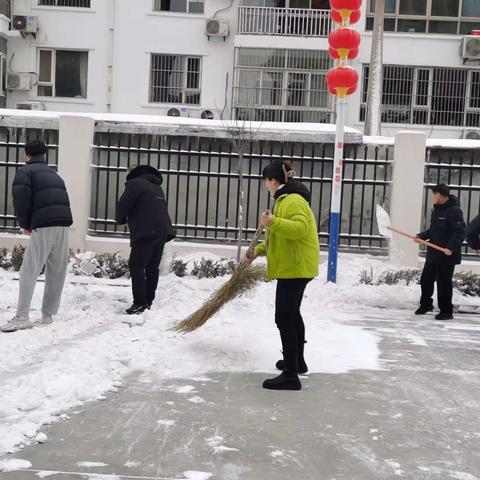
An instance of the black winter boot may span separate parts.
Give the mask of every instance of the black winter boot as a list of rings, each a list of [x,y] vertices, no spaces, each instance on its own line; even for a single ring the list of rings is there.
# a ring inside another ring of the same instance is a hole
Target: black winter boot
[[[438,320],[451,320],[453,319],[453,315],[450,313],[443,313],[441,312],[435,316],[435,319]]]
[[[433,306],[428,307],[426,306],[421,306],[415,311],[415,315],[423,315],[429,312],[432,312],[433,310]]]
[[[268,379],[263,382],[263,388],[267,389],[276,390],[301,390],[302,387],[298,375],[288,375],[284,372],[276,377],[272,379]]]
[[[308,367],[305,362],[305,360],[299,360],[298,363],[298,373],[300,374],[304,374],[308,372]],[[285,361],[282,359],[276,362],[276,368],[279,370],[283,371],[285,368]]]
[[[145,311],[150,309],[151,308],[147,305],[142,305],[142,306],[134,304],[133,304],[132,306],[125,310],[125,313],[129,315],[136,315],[144,313]]]

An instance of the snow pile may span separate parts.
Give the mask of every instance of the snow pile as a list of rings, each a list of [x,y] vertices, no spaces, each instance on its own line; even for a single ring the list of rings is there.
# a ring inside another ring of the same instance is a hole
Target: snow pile
[[[130,328],[121,321],[130,318],[121,314],[130,302],[130,289],[116,285],[66,284],[61,313],[53,324],[11,334],[0,335],[2,358],[0,365],[0,454],[14,451],[19,445],[35,441],[45,441],[46,437],[37,435],[41,426],[66,418],[65,411],[90,400],[104,398],[105,393],[117,389],[125,377],[135,371],[146,371],[156,384],[171,378],[194,379],[211,372],[226,371],[275,372],[274,364],[280,357],[281,346],[274,320],[275,282],[261,284],[247,296],[234,301],[197,331],[187,335],[176,334],[170,327],[199,307],[210,294],[224,282],[225,278],[198,280],[192,277],[179,278],[171,274],[161,277],[157,297],[152,310],[144,315],[142,326]],[[360,270],[369,268],[380,271],[390,268],[383,259],[347,255],[341,257],[339,265],[339,281],[337,285],[326,284],[326,265],[322,269],[321,276],[308,286],[302,310],[307,326],[306,354],[311,373],[340,373],[355,369],[380,369],[377,336],[354,324],[372,306],[413,309],[418,301],[419,287],[357,286]],[[14,312],[18,286],[10,272],[0,272],[1,308],[5,322]],[[32,307],[40,308],[43,285],[39,283]],[[195,394],[187,382],[180,393]],[[204,401],[197,396],[192,401]],[[33,320],[41,314],[32,314]],[[162,420],[167,428],[169,423]]]

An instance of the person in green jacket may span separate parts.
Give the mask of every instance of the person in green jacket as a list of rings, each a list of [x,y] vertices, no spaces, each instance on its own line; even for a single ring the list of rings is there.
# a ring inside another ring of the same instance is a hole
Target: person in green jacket
[[[272,195],[275,202],[273,213],[266,212],[261,215],[260,221],[266,229],[265,241],[257,246],[255,255],[245,260],[251,263],[256,256],[267,256],[267,277],[277,280],[275,308],[275,321],[280,333],[283,351],[283,360],[279,360],[275,366],[283,373],[272,379],[265,380],[263,387],[267,389],[282,390],[300,390],[302,386],[297,374],[307,373],[308,369],[304,358],[305,328],[300,309],[305,289],[310,281],[318,275],[319,255],[319,246],[317,224],[313,213],[309,205],[310,193],[304,185],[293,179],[294,173],[290,162],[274,161],[264,168],[262,175],[266,187]]]

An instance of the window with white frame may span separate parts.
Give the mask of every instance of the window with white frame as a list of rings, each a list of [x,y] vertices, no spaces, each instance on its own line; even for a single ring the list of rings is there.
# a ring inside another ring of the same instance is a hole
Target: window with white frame
[[[63,7],[84,8],[91,8],[91,0],[38,0],[38,6],[52,6]]]
[[[151,54],[150,88],[149,103],[162,103],[196,105],[200,105],[201,81],[201,65],[202,61],[201,57],[194,56],[163,54]]]
[[[480,0],[385,0],[385,14],[384,27],[385,31],[407,32],[414,33],[459,34],[468,34],[473,30],[480,29]],[[375,7],[375,0],[368,0],[367,21],[367,30],[371,30],[373,26]]]
[[[83,98],[87,98],[88,60],[88,52],[84,51],[45,49],[39,49],[38,54],[38,81],[37,92],[38,96],[51,97]]]
[[[326,88],[326,75],[332,64],[326,51],[312,50],[301,50],[238,48],[236,52],[235,79],[233,98],[234,113],[237,118],[264,121],[295,122],[312,122],[327,123],[332,120],[332,100]]]
[[[204,8],[205,0],[154,0],[153,10],[155,11],[183,13],[200,14],[204,14]]]
[[[480,71],[463,68],[420,67],[385,65],[383,69],[383,89],[382,94],[381,117],[383,123],[476,127],[480,124]],[[365,121],[368,86],[369,66],[364,64],[363,73],[360,120]]]

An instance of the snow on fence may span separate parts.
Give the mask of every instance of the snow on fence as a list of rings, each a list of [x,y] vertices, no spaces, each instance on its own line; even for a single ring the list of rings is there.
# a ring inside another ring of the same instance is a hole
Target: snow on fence
[[[72,234],[72,247],[79,248],[117,249],[128,236],[126,229],[114,223],[116,201],[123,190],[127,168],[135,164],[150,164],[162,171],[170,214],[178,232],[179,239],[224,244],[234,243],[237,237],[239,166],[238,155],[224,131],[229,122],[142,116],[60,114],[53,112],[19,112],[6,110],[0,122],[0,233],[18,233],[11,198],[11,184],[17,168],[23,164],[23,145],[28,139],[41,138],[48,144],[50,164],[62,173],[70,192],[75,222]],[[363,136],[355,130],[347,129],[342,202],[341,245],[343,249],[387,253],[388,242],[379,235],[375,221],[375,205],[382,204],[389,210],[396,225],[410,231],[419,229],[428,219],[430,207],[426,186],[441,181],[449,184],[460,197],[466,218],[470,220],[478,213],[480,200],[480,143],[428,141],[425,148],[425,135],[403,132],[394,139]],[[261,172],[265,164],[272,159],[291,159],[299,179],[311,189],[313,209],[318,222],[321,245],[328,244],[328,222],[333,162],[333,125],[264,123],[253,126],[256,134],[244,158],[247,201],[245,216],[245,241],[255,231],[260,212],[273,205],[261,182]],[[416,245],[401,245],[409,251],[410,264],[416,259]],[[420,163],[426,154],[425,169]],[[394,174],[394,152],[396,165]]]

